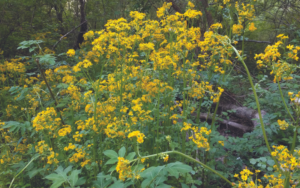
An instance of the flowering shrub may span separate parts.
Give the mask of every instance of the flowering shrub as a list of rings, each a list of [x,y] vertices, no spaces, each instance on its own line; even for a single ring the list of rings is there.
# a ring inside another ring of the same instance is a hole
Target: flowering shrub
[[[54,53],[48,49],[43,51],[40,47],[40,41],[31,41],[21,44],[20,48],[36,45],[41,49],[32,56],[41,73],[36,77],[25,76],[26,63],[16,62],[22,59],[7,61],[0,65],[2,89],[1,95],[13,94],[13,98],[8,103],[0,130],[4,138],[0,143],[5,148],[0,155],[1,169],[12,177],[11,164],[27,160],[29,165],[23,165],[20,172],[27,170],[25,177],[40,177],[46,175],[46,179],[54,181],[51,187],[69,184],[74,187],[84,184],[97,187],[112,185],[116,186],[167,187],[176,186],[180,182],[183,187],[204,184],[209,171],[215,174],[230,186],[233,185],[227,176],[210,167],[215,162],[213,150],[222,149],[226,144],[225,137],[219,135],[215,126],[216,113],[221,96],[224,91],[222,83],[230,70],[235,55],[245,65],[241,53],[234,48],[234,42],[227,36],[219,35],[217,31],[223,28],[221,22],[211,26],[209,31],[201,33],[199,27],[193,27],[193,20],[203,16],[201,12],[194,9],[194,5],[189,2],[185,13],[167,14],[172,3],[165,3],[157,12],[158,20],[145,20],[145,14],[135,11],[130,13],[130,22],[123,18],[108,21],[105,30],[88,32],[84,34],[85,41],[79,50],[68,50],[67,55],[74,66],[64,65],[56,66]],[[296,172],[299,166],[295,148],[296,131],[290,152],[283,146],[274,147],[274,152],[270,147],[266,135],[254,86],[250,76],[250,81],[255,95],[264,137],[270,153],[273,158],[275,175],[265,175],[265,184],[276,186],[298,183],[291,172]],[[284,42],[286,36],[278,35],[279,41],[274,45],[267,47],[264,53],[255,56],[259,68],[270,68],[274,77],[274,82],[293,79],[291,75],[296,67],[287,61],[297,61],[298,47],[287,45],[286,60],[279,60],[281,55],[278,49]],[[245,29],[242,24],[249,20],[249,31],[256,31],[253,21],[254,6],[236,3],[235,7],[238,13],[238,24],[232,24],[232,34],[242,35]],[[253,172],[246,168],[233,177],[239,178],[238,187],[256,187],[262,181],[258,178],[259,170],[255,171],[257,182],[251,180]],[[199,121],[202,105],[211,108],[213,103],[215,107],[211,125]],[[293,106],[297,115],[296,119],[290,114],[296,130],[299,118],[299,106],[296,102]],[[284,120],[277,120],[281,130],[287,129],[290,125]],[[289,93],[291,101],[298,100],[299,96]],[[219,78],[219,82],[212,82],[215,75]],[[44,71],[41,67],[52,67]],[[183,164],[188,160],[194,164]],[[82,169],[71,171],[72,167]],[[228,1],[224,1],[224,5],[229,6]],[[59,175],[67,178],[58,179]],[[77,177],[80,172],[83,178]],[[200,40],[202,34],[205,40]],[[49,174],[55,170],[56,174]],[[20,101],[20,106],[15,105]]]

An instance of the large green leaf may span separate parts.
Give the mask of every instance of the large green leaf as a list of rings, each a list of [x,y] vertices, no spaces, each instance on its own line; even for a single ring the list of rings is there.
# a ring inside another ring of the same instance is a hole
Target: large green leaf
[[[104,154],[105,155],[109,157],[110,158],[118,158],[118,154],[113,150],[107,150],[103,152]]]
[[[124,157],[125,156],[126,150],[124,146],[118,151],[118,153],[120,157]]]
[[[75,186],[78,180],[78,176],[81,172],[81,170],[73,170],[71,173],[70,177],[69,175],[69,181],[71,186]]]

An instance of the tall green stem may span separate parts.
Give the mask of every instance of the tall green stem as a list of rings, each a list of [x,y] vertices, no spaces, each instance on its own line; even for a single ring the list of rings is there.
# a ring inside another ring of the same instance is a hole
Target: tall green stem
[[[297,123],[294,118],[290,112],[290,111],[284,99],[283,95],[279,81],[280,80],[277,80],[278,86],[280,92],[281,98],[283,102],[288,113],[295,124],[296,128],[296,130],[294,132],[293,140],[292,145],[290,149],[290,154],[292,154],[294,152],[295,146],[297,135],[297,127],[299,118],[297,118]]]
[[[290,150],[290,154],[293,154],[295,147],[296,141],[298,130],[297,131],[298,127],[299,119],[298,117],[295,125],[296,126],[295,129],[293,139],[292,145]]]
[[[213,169],[201,162],[181,152],[175,151],[166,151],[168,152],[163,152],[156,154],[145,156],[141,157],[143,158],[147,158],[156,157],[159,155],[168,154],[177,154],[185,158],[190,160],[191,161],[199,164],[210,171],[214,173],[220,177],[224,180],[231,185],[233,184],[229,181],[229,180]],[[141,159],[139,158],[137,159],[133,159],[135,160],[130,161],[130,163]]]
[[[280,92],[281,98],[283,102],[288,113],[294,122],[295,124],[295,120],[291,114],[288,107],[287,106],[287,105],[284,99],[280,84],[278,80],[277,79],[278,87]]]
[[[242,63],[247,73],[249,81],[251,85],[254,95],[259,116],[261,127],[263,134],[265,142],[270,154],[272,153],[272,151],[269,144],[266,133],[262,117],[261,113],[260,106],[257,95],[256,90],[252,81],[252,78],[248,69],[247,66],[242,58],[239,54],[236,48],[230,44],[230,45],[235,52]],[[278,162],[274,156],[272,156],[272,157],[276,164],[278,168],[280,167],[278,163]]]

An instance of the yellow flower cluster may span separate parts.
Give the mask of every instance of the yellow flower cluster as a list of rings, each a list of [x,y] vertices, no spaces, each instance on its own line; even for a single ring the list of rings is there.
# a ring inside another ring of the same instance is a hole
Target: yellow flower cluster
[[[64,128],[62,128],[58,131],[58,135],[61,136],[66,136],[66,135],[71,133],[72,130],[70,125],[64,125]]]
[[[242,34],[243,26],[239,24],[234,24],[232,29],[232,33],[235,34],[239,35]]]
[[[118,162],[116,168],[116,170],[119,174],[119,178],[122,182],[123,180],[124,182],[125,178],[132,178],[132,172],[129,160],[127,160],[122,157],[118,157]]]
[[[52,107],[48,108],[44,111],[39,112],[32,122],[32,126],[34,127],[36,131],[40,131],[46,129],[49,131],[49,134],[57,129],[61,124],[61,120],[60,118],[56,118],[57,114],[54,108]]]
[[[249,4],[245,5],[244,3],[239,4],[239,3],[240,2],[236,1],[235,7],[238,12],[238,17],[239,15],[238,19],[239,25],[242,25],[245,20],[249,20],[250,21],[254,19],[256,17],[254,16],[255,10],[254,5]]]
[[[157,15],[158,18],[160,18],[164,16],[169,8],[172,6],[172,3],[167,3],[165,2],[162,7],[158,8]]]
[[[255,23],[251,22],[249,27],[249,31],[253,32],[254,31],[257,29],[254,24]]]
[[[137,138],[137,142],[139,143],[143,143],[144,141],[145,136],[142,132],[141,134],[140,131],[134,131],[130,133],[129,132],[128,138],[136,137]]]
[[[73,67],[73,71],[76,72],[80,71],[82,69],[80,68],[85,68],[86,69],[92,66],[93,65],[90,60],[86,59],[82,60],[84,61],[78,63],[77,65]]]
[[[154,46],[156,46],[152,43],[141,43],[139,44],[139,48],[141,51],[145,51],[154,50]]]
[[[204,134],[209,135],[211,132],[211,130],[207,130],[207,128],[205,127],[201,127],[200,129],[197,127],[192,127],[190,123],[183,122],[183,129],[182,127],[181,131],[185,130],[184,131],[192,130],[193,131],[193,135],[188,138],[190,139],[196,144],[198,148],[205,148],[205,149],[207,152],[210,148],[207,138],[206,138],[203,136]]]
[[[69,49],[66,54],[70,57],[74,56],[75,54],[75,50],[73,49]]]
[[[64,151],[67,151],[75,149],[76,147],[74,144],[70,143],[69,144],[69,145],[65,147],[64,146]]]
[[[94,32],[93,31],[89,31],[87,32],[83,35],[84,39],[84,40],[88,40],[89,38],[93,38],[94,36]]]
[[[223,27],[221,23],[214,23],[216,24],[212,24],[210,27],[211,30],[215,30],[220,28],[224,28]]]
[[[287,46],[288,50],[289,48],[290,50],[287,54],[288,57],[284,60],[280,60],[280,59],[282,55],[279,51],[279,47],[283,44],[285,39],[289,37],[282,34],[281,34],[276,37],[280,39],[280,40],[273,45],[268,45],[265,50],[265,53],[257,54],[255,55],[255,59],[258,59],[257,64],[258,68],[265,67],[266,67],[272,70],[269,74],[274,74],[274,82],[281,81],[281,79],[288,80],[294,79],[290,76],[295,70],[296,66],[287,62],[289,60],[298,60],[298,56],[297,55],[299,49],[300,51],[300,47],[295,47],[291,45]]]
[[[290,99],[294,105],[295,105],[299,106],[300,104],[300,90],[298,93],[294,95],[294,93],[292,92],[288,92],[288,97],[289,95]]]
[[[271,154],[273,156],[277,158],[279,163],[280,163],[280,170],[285,171],[283,172],[289,171],[289,172],[293,171],[298,170],[300,166],[300,162],[299,158],[297,158],[291,154],[290,154],[288,149],[284,146],[282,145],[278,145],[280,146],[273,146],[274,150]],[[299,157],[300,151],[296,150],[295,152]],[[277,170],[279,170],[278,168]]]
[[[39,154],[46,154],[47,156],[47,164],[51,164],[53,163],[57,164],[60,162],[57,159],[57,158],[59,154],[54,152],[53,149],[54,148],[49,147],[48,144],[47,145],[43,139],[41,142],[40,140],[36,146],[35,145],[35,150],[38,151]],[[49,153],[51,154],[48,154]],[[44,160],[44,157],[43,158]]]
[[[279,120],[277,121],[281,130],[286,130],[288,128],[289,124],[284,120],[280,121],[282,120]]]
[[[76,153],[73,154],[71,158],[69,158],[69,161],[72,162],[77,162],[75,163],[79,162],[79,160],[83,159],[87,155],[83,148],[76,148],[75,151],[76,149]]]
[[[250,180],[249,181],[249,176],[250,178],[252,174],[253,176],[253,172],[252,172],[245,167],[245,169],[243,169],[240,173],[240,177],[239,176],[239,174],[235,174],[234,177],[239,178],[241,178],[243,180],[238,182],[240,183],[236,186],[235,187],[235,183],[232,183],[234,187],[243,188],[262,188],[265,186],[261,185],[256,185],[258,184],[254,183],[252,179]],[[260,171],[261,170],[255,170],[255,171],[256,177]],[[259,182],[261,182],[261,180],[259,179],[256,180]]]

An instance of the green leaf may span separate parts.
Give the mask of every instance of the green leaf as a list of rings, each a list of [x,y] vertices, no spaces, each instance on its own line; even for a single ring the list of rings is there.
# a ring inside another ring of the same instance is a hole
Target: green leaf
[[[181,183],[181,187],[184,188],[189,188],[189,186],[184,183]]]
[[[179,177],[179,172],[172,168],[168,168],[167,171],[168,171],[170,176],[172,176],[176,177],[177,180]]]
[[[136,154],[136,152],[132,152],[130,153],[126,156],[127,161],[128,160],[133,160]]]
[[[274,160],[267,160],[267,164],[271,166],[274,166],[275,163]]]
[[[267,160],[265,157],[261,157],[260,160],[264,162],[268,161]]]
[[[66,180],[59,180],[61,181],[57,181],[53,182],[53,183],[50,188],[57,188],[61,186],[65,181]]]
[[[72,170],[72,166],[71,165],[69,166],[64,170],[62,171],[64,172],[60,171],[59,171],[61,174],[68,175],[66,174]],[[61,167],[61,169],[62,169],[62,168]]]
[[[66,180],[64,178],[57,174],[52,173],[52,174],[46,176],[45,178],[49,180],[55,181],[60,180]]]
[[[169,168],[171,168],[178,171],[178,172],[183,173],[191,172],[192,171],[192,167],[189,166],[180,162],[176,162],[174,163],[170,163],[166,166]]]
[[[107,150],[103,152],[104,154],[105,155],[110,158],[118,158],[118,154],[113,150]]]
[[[44,178],[54,181],[53,182],[53,183],[50,188],[57,188],[63,184],[66,180],[67,179],[65,179],[61,176],[57,174],[52,173],[52,174],[49,175]]]
[[[161,184],[157,186],[155,187],[157,188],[171,188],[172,186],[165,184]]]
[[[111,184],[111,182],[114,180],[112,180],[110,175],[105,175],[104,172],[102,172],[97,175],[97,180],[95,181],[93,181],[93,185],[97,187],[95,188],[104,188]]]
[[[35,169],[30,171],[30,172],[27,173],[30,178],[30,179],[40,172],[44,170],[45,169],[38,168],[40,169]]]
[[[46,54],[42,56],[37,56],[41,58],[39,59],[41,64],[47,64],[54,65],[55,63],[56,57],[55,57],[51,54]]]
[[[119,160],[116,158],[112,158],[108,160],[105,164],[105,165],[110,164],[114,164]]]
[[[148,178],[144,180],[141,185],[142,188],[145,188],[151,183],[152,179],[150,178]]]
[[[273,168],[271,167],[267,167],[268,172],[269,171],[273,171]]]
[[[161,170],[165,168],[165,166],[159,166],[155,167],[150,167],[143,171],[140,175],[140,176],[144,178],[148,178],[152,177],[154,178]]]
[[[65,89],[66,89],[70,86],[68,84],[64,83],[60,83],[57,85],[58,86],[56,87],[62,89],[60,88]]]
[[[111,188],[124,188],[125,186],[123,185],[125,184],[120,181],[119,181],[117,182],[116,182],[110,186],[108,187]]]
[[[83,177],[80,177],[77,181],[75,185],[75,186],[79,186],[84,184],[86,181],[87,180]]]
[[[108,171],[108,172],[112,172],[112,171],[116,170],[116,165],[112,166]]]
[[[118,153],[120,157],[124,157],[125,156],[126,150],[124,146],[118,151]]]
[[[255,160],[257,159],[252,159],[254,158],[250,159],[250,163],[254,165],[255,165],[257,161]]]
[[[190,90],[191,88],[192,87],[187,87],[182,90]]]
[[[75,186],[78,180],[78,174],[82,173],[81,172],[81,170],[74,170],[70,173],[72,174],[69,176],[69,181],[71,186]]]

